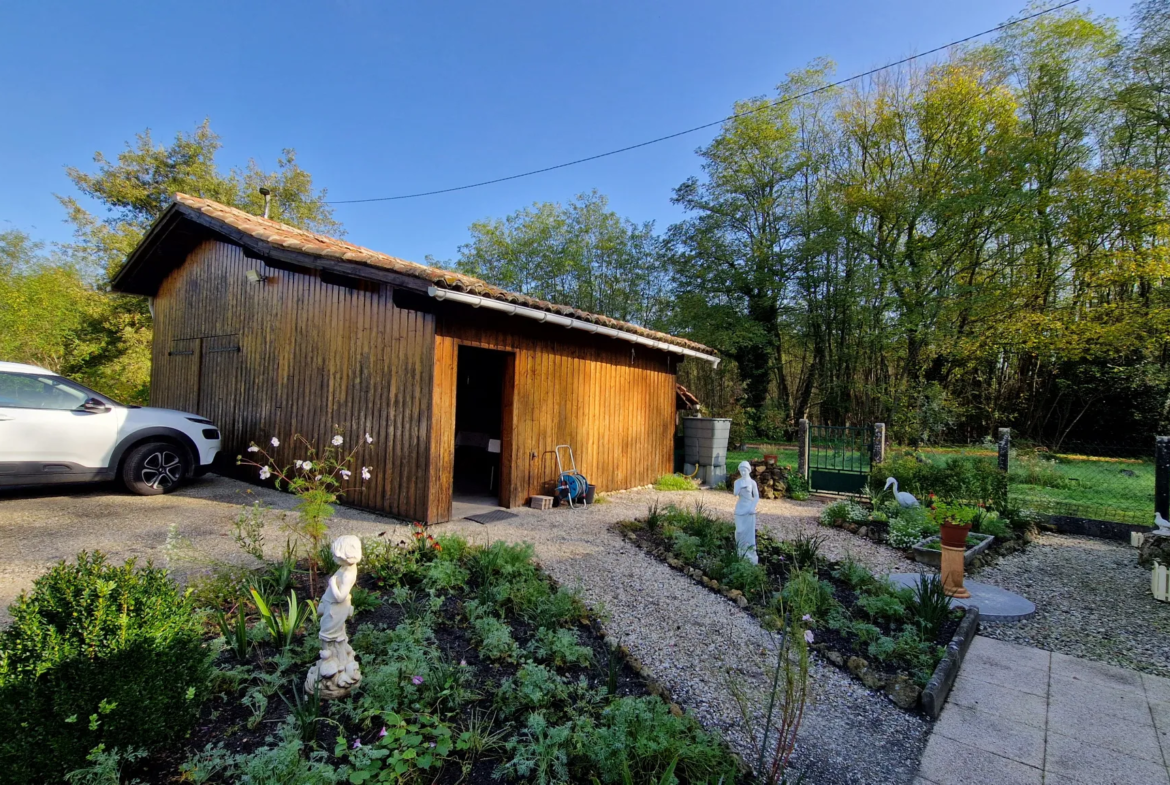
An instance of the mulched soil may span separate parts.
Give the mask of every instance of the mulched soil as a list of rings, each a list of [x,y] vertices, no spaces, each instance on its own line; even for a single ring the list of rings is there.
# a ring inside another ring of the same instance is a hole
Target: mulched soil
[[[179,782],[179,765],[197,751],[219,744],[232,753],[250,753],[268,745],[268,739],[291,711],[277,693],[270,698],[263,718],[252,730],[246,725],[253,712],[240,702],[241,693],[214,696],[204,704],[194,730],[182,744],[156,752],[135,766],[131,774],[149,785],[169,785]],[[463,660],[476,671],[476,691],[485,697],[464,705],[460,716],[447,721],[456,728],[476,711],[488,707],[503,681],[516,674],[520,664],[482,659],[466,627],[459,625],[461,598],[449,595],[436,616],[440,621],[433,627],[437,646],[451,662]],[[579,644],[591,648],[593,665],[560,667],[556,671],[572,683],[584,677],[591,687],[604,687],[609,681],[609,656],[619,656],[615,696],[649,696],[648,684],[619,654],[612,654],[596,621],[591,619],[578,624]],[[376,730],[363,730],[339,715],[331,716],[328,702],[324,702],[322,715],[334,721],[319,723],[317,747],[331,753],[340,733],[347,739],[362,738],[363,742],[376,741]],[[457,760],[448,763],[431,781],[434,785],[454,785],[460,782],[490,782],[500,760],[479,760],[466,776]],[[357,615],[350,623],[351,631],[366,623],[378,629],[393,629],[405,619],[404,609],[383,599],[381,606]],[[514,638],[521,649],[533,640],[538,628],[514,617],[508,619]],[[270,644],[254,646],[247,664],[255,666],[277,656],[278,650]],[[242,664],[232,652],[224,650],[215,663],[221,671]],[[379,591],[372,575],[361,574],[357,585],[372,591]],[[297,690],[311,665],[311,659],[294,671]],[[298,576],[297,596],[309,596],[306,576]],[[286,684],[280,692],[290,692],[291,686]]]

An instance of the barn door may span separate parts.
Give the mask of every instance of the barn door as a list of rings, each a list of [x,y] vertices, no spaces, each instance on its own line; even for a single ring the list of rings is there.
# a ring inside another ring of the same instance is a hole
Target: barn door
[[[155,377],[160,382],[152,387],[152,405],[184,411],[195,411],[199,404],[200,370],[202,362],[202,338],[196,338],[172,340],[166,359],[166,373]]]
[[[240,392],[238,381],[240,361],[240,347],[238,334],[202,337],[202,356],[196,413],[213,421],[222,429],[230,433],[236,432],[232,425],[233,418],[238,414],[233,402]]]

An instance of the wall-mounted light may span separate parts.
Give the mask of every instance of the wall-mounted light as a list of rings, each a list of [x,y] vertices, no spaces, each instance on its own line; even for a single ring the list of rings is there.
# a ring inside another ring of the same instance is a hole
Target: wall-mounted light
[[[255,284],[265,282],[268,278],[255,269],[250,269],[246,271],[246,277],[249,282]]]

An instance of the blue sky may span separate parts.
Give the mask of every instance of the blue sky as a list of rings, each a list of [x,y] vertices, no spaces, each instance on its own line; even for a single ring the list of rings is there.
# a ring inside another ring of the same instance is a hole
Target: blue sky
[[[993,26],[1020,12],[1025,0],[823,0],[819,3],[724,0],[720,2],[384,2],[354,1],[206,2],[4,3],[0,14],[0,211],[0,231],[16,227],[50,243],[71,236],[53,193],[72,193],[64,166],[90,167],[95,150],[115,155],[134,134],[148,127],[162,141],[208,117],[224,141],[220,165],[241,164],[252,156],[271,169],[282,148],[290,147],[332,199],[356,199],[437,189],[512,174],[620,147],[723,117],[735,100],[769,93],[786,73],[821,55],[832,58],[843,77]],[[593,188],[606,194],[617,212],[637,221],[655,220],[660,231],[682,215],[669,201],[673,187],[700,170],[694,150],[714,135],[713,129],[607,159],[482,189],[399,202],[337,205],[336,213],[354,242],[409,259],[453,258],[472,221],[503,216],[535,201],[564,201]],[[1096,0],[1092,10],[1125,20],[1129,1]]]

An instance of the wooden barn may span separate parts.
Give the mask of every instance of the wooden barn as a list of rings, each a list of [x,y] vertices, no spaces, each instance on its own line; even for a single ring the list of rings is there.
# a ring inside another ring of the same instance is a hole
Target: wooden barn
[[[471,277],[398,259],[332,238],[317,235],[208,200],[177,194],[112,282],[116,291],[150,297],[154,323],[151,405],[191,411],[214,420],[222,430],[228,467],[251,441],[283,440],[279,458],[291,462],[293,433],[322,444],[339,426],[347,436],[373,435],[374,443],[361,461],[373,465],[373,478],[348,496],[346,503],[420,521],[439,522],[451,519],[453,497],[490,497],[506,508],[523,504],[534,494],[551,494],[557,472],[554,450],[557,444],[571,444],[579,470],[601,491],[640,486],[673,469],[677,367],[688,357],[717,364],[713,351],[699,344],[604,317],[507,292]]]

